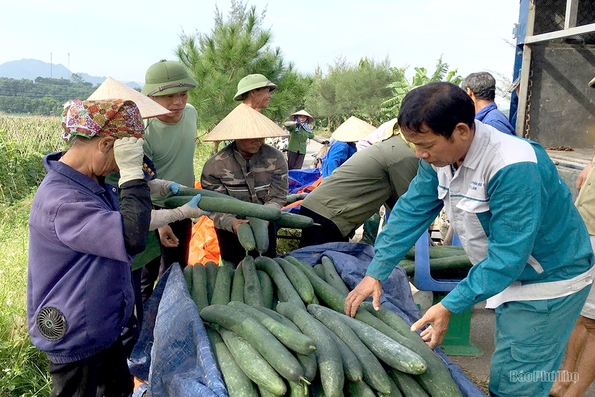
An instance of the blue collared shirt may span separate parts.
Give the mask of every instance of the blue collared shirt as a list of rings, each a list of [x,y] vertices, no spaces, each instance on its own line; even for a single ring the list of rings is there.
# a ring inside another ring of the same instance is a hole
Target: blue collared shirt
[[[493,102],[486,106],[476,113],[475,118],[485,124],[490,125],[500,131],[511,135],[516,136],[515,128],[511,125],[509,121],[503,113],[499,110],[497,108],[496,104]]]

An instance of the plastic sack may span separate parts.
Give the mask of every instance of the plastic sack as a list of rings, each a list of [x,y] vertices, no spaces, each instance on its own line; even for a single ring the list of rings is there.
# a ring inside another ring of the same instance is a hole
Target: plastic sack
[[[222,376],[219,370],[202,321],[196,307],[189,294],[180,265],[175,262],[161,278],[146,305],[141,333],[129,359],[129,366],[132,375],[147,383],[136,389],[134,396],[157,397],[201,396],[206,397],[217,397],[228,396]]]
[[[216,263],[220,263],[220,253],[219,246],[213,222],[208,216],[203,216],[198,219],[197,223],[193,225],[189,249],[188,263],[192,265],[199,263],[205,265],[208,261],[212,261]]]

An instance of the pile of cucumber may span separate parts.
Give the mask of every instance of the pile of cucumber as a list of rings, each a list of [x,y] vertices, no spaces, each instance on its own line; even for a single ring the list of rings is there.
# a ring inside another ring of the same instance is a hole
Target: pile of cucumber
[[[238,265],[224,261],[220,266],[212,262],[185,267],[184,273],[189,291],[205,324],[210,341],[230,396],[328,396],[394,396],[419,397],[428,396],[453,397],[462,395],[442,359],[431,350],[416,333],[411,332],[408,324],[395,313],[385,308],[375,311],[368,302],[361,305],[354,319],[343,314],[345,298],[349,290],[343,282],[330,258],[322,255],[320,263],[313,267],[287,255],[283,258],[253,257],[247,255]]]
[[[472,264],[462,246],[429,246],[429,257],[430,271],[434,277],[443,278],[461,278],[465,277]],[[402,267],[408,276],[413,277],[415,272],[415,249],[413,246],[398,265]]]

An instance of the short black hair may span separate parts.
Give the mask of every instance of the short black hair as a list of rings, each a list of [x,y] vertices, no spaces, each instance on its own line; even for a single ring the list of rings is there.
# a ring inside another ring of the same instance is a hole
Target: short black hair
[[[477,99],[485,100],[489,100],[493,101],[495,98],[496,82],[494,78],[490,73],[486,72],[479,72],[477,73],[473,73],[467,76],[461,83],[461,87],[465,90],[468,88],[471,90]]]
[[[398,123],[401,129],[419,133],[428,131],[420,131],[424,125],[431,129],[435,134],[450,138],[457,124],[466,123],[470,128],[474,128],[475,108],[472,100],[463,89],[449,82],[434,82],[412,89],[404,98],[398,116]]]

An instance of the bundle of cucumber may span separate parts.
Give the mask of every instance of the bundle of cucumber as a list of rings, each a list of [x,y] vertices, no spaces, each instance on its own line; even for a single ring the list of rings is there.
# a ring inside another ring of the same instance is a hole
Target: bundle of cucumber
[[[461,395],[445,364],[397,314],[384,308],[377,312],[367,303],[363,303],[354,319],[343,314],[344,302],[348,289],[337,272],[331,259],[324,256],[315,268],[292,257],[274,258],[246,256],[237,267],[230,263],[187,266],[184,271],[189,291],[207,328],[207,332],[230,396],[366,396],[427,396],[450,397]]]
[[[429,246],[429,258],[430,270],[433,276],[439,278],[461,278],[465,277],[472,265],[462,246]],[[415,266],[415,248],[411,248],[403,260],[400,261],[398,265],[402,267],[408,276],[414,276]]]

